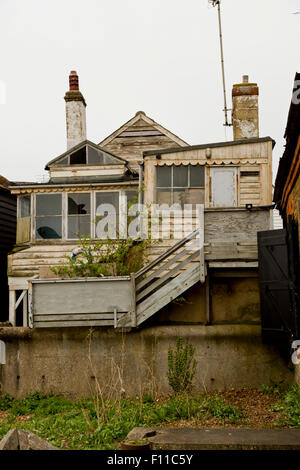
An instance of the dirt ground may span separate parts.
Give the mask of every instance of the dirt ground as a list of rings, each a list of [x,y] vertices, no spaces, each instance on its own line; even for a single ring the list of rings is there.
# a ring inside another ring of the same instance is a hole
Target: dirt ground
[[[212,427],[216,428],[220,427],[237,428],[271,428],[278,427],[282,428],[286,427],[279,418],[279,413],[273,411],[269,411],[270,407],[279,400],[280,397],[276,394],[269,395],[254,389],[246,389],[234,390],[234,389],[221,392],[218,392],[218,396],[222,397],[225,401],[227,405],[232,405],[239,408],[245,416],[245,418],[234,423],[232,423],[227,420],[221,423],[220,419],[214,418],[202,419],[180,420],[172,423],[166,426],[177,427]]]

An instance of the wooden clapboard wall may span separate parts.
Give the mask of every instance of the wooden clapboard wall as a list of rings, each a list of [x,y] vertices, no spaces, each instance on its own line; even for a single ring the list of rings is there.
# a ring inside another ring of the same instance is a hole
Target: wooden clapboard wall
[[[168,148],[187,146],[188,144],[184,141],[147,116],[141,111],[139,111],[134,118],[129,121],[116,131],[98,144],[103,148],[113,153],[118,156],[125,158],[133,169],[138,169],[138,164],[142,159],[142,153],[147,150],[163,149]]]

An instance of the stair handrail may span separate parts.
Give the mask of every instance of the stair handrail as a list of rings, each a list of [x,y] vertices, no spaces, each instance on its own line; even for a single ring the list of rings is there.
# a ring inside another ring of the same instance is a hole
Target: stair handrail
[[[170,248],[164,253],[141,269],[134,274],[136,280],[141,276],[143,275],[152,269],[175,252],[189,241],[196,237],[199,232],[200,228],[197,228],[192,232],[185,237],[180,240]]]

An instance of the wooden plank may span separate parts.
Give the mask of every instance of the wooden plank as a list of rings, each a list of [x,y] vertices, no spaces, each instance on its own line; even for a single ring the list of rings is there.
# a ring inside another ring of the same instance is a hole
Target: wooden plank
[[[193,250],[197,248],[198,248],[198,241],[191,246],[179,252],[179,253],[157,269],[150,275],[136,285],[136,290],[137,292],[141,290],[141,288],[148,284],[152,280],[160,274],[165,271],[169,269],[173,264],[177,262],[184,256],[185,256]]]
[[[206,324],[209,325],[210,325],[212,321],[211,314],[211,301],[210,282],[210,275],[208,271],[206,276],[205,293],[206,311]]]
[[[237,268],[258,268],[258,261],[242,261],[244,260],[232,261],[233,260],[219,261],[212,260],[208,262],[208,266],[211,268],[224,268],[229,269],[227,268],[232,268],[236,269]]]
[[[161,277],[154,282],[147,288],[143,290],[136,296],[136,300],[137,302],[153,291],[154,289],[158,287],[163,283],[167,281],[172,277],[174,276],[182,269],[194,259],[199,256],[199,250],[197,250],[176,266],[165,274],[165,275]]]
[[[16,291],[10,289],[9,292],[9,322],[10,322],[12,326],[16,326],[16,311],[15,307],[16,299]]]
[[[15,309],[17,309],[23,299],[27,292],[27,290],[23,290],[23,291],[18,298],[15,305]]]
[[[131,309],[130,313],[131,317],[131,323],[132,327],[136,327],[137,325],[136,305],[136,291],[135,278],[134,273],[131,273]]]
[[[199,232],[197,228],[196,230],[175,244],[167,251],[162,255],[154,261],[146,266],[136,273],[135,272],[135,277],[136,279],[141,276],[143,275],[151,269],[162,261],[164,260],[178,249],[184,245],[187,241],[191,240],[196,237]]]
[[[85,327],[106,326],[113,326],[113,320],[89,320],[85,321],[65,321],[43,322],[38,322],[34,323],[34,328],[52,328],[57,327],[55,328],[68,327]]]
[[[141,129],[137,130],[128,130],[119,134],[118,138],[127,137],[136,137],[161,136],[163,135],[160,131],[156,130]]]
[[[68,314],[38,315],[34,315],[34,323],[39,322],[65,321],[69,320],[71,321],[92,320],[110,320],[113,322],[114,318],[114,314],[112,311],[111,313],[103,314],[96,313],[94,314]],[[118,316],[122,315],[124,314],[118,313],[117,314]]]
[[[50,280],[38,281],[33,284],[33,310],[34,314],[46,315],[49,314],[59,314],[80,313],[84,314],[91,313],[107,313],[112,312],[116,307],[118,312],[128,312],[131,308],[131,287],[130,278],[125,280],[115,279],[113,277],[110,279],[100,278],[93,279]]]
[[[200,275],[199,264],[192,266],[177,277],[150,297],[137,307],[138,325],[142,323],[151,316],[165,306],[199,281],[199,273]]]

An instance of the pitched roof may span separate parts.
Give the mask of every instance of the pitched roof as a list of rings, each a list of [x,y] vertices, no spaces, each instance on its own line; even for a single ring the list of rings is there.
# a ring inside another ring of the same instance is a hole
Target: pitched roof
[[[56,157],[47,163],[45,167],[45,170],[49,170],[49,167],[65,157],[78,150],[86,145],[88,145],[96,149],[108,154],[120,162],[120,163],[127,164],[127,160],[112,153],[107,150],[102,148],[98,145],[88,140],[86,140],[81,142],[75,146],[69,149],[65,152],[57,157]]]
[[[151,126],[162,134],[166,135],[180,146],[187,146],[188,144],[183,140],[161,125],[148,116],[146,115],[144,111],[138,111],[133,118],[132,118],[111,134],[99,143],[99,145],[104,146],[108,144],[115,138],[124,132],[130,127],[138,123],[138,121],[144,121],[147,125]]]
[[[167,148],[177,146],[181,147],[189,145],[187,143],[149,117],[142,111],[138,111],[135,116],[124,124],[118,129],[99,143],[103,148],[113,152],[118,155],[127,159],[129,164],[130,168],[136,171],[140,162],[142,161],[142,153],[147,150],[151,150],[159,148]]]

